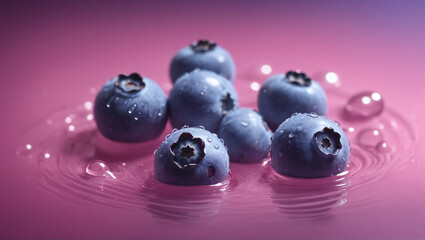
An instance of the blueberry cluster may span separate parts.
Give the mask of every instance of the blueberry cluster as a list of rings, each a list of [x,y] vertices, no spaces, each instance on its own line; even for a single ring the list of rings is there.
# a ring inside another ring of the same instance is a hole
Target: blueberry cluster
[[[170,78],[174,85],[167,100],[165,92],[153,81],[136,73],[128,75],[120,75],[105,84],[96,97],[94,110],[95,118],[100,133],[112,140],[122,142],[144,142],[158,137],[163,131],[168,117],[174,129],[155,152],[154,169],[156,179],[165,183],[180,185],[205,185],[218,183],[227,179],[229,172],[229,162],[250,163],[261,161],[271,154],[271,165],[276,172],[287,176],[309,178],[324,177],[338,174],[346,169],[350,155],[350,146],[346,136],[338,124],[326,118],[327,102],[325,93],[319,84],[303,73],[291,71],[273,76],[264,83],[258,94],[258,112],[248,108],[238,108],[238,97],[233,83],[235,76],[235,65],[231,56],[225,49],[208,40],[200,40],[180,50],[173,58],[170,67]]]

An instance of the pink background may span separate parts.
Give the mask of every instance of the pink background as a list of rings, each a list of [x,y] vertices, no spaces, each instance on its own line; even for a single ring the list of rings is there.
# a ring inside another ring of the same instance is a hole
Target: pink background
[[[246,221],[229,223],[219,217],[210,224],[196,226],[193,231],[177,226],[154,224],[151,220],[122,215],[119,211],[88,208],[64,199],[41,188],[27,179],[15,151],[23,142],[24,134],[51,113],[93,99],[90,89],[98,89],[107,80],[120,73],[138,72],[161,83],[164,90],[169,91],[168,65],[171,59],[178,49],[201,37],[215,40],[233,55],[237,68],[236,87],[240,89],[247,88],[245,78],[263,64],[270,64],[275,74],[290,69],[301,69],[306,72],[335,71],[340,77],[345,91],[353,93],[363,90],[374,90],[380,92],[389,106],[401,113],[414,127],[420,140],[424,137],[425,129],[422,118],[425,114],[424,102],[425,80],[425,1],[392,1],[212,1],[200,3],[193,1],[4,1],[0,2],[0,106],[1,118],[0,151],[2,155],[0,165],[0,238],[7,238],[192,238],[353,238],[425,238],[423,225],[425,193],[425,170],[423,164],[418,164],[408,172],[395,173],[400,181],[389,182],[385,189],[401,197],[389,203],[355,211],[342,217],[300,225],[296,223],[280,227],[266,219],[268,214],[245,217]],[[254,101],[248,95],[240,95],[241,102],[246,105]],[[424,160],[424,151],[418,148],[415,154],[416,161]],[[266,77],[258,75],[258,82],[264,82]]]

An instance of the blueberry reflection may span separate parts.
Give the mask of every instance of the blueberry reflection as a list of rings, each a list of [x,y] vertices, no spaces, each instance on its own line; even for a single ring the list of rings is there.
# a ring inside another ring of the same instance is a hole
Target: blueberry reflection
[[[202,218],[207,218],[216,215],[224,204],[223,197],[230,186],[230,181],[226,181],[218,184],[207,186],[179,186],[164,184],[155,179],[153,173],[142,183],[141,196],[144,198],[147,210],[156,218],[159,220],[171,223],[181,224],[182,221],[187,222],[191,222],[196,221]]]
[[[332,217],[334,209],[346,203],[347,201],[347,191],[349,183],[346,177],[348,173],[348,171],[343,172],[335,176],[325,178],[311,179],[295,178],[282,176],[274,172],[269,164],[264,167],[263,179],[266,184],[268,184],[271,190],[271,200],[279,209],[279,210],[290,218],[297,219],[308,219],[313,220],[326,219]]]

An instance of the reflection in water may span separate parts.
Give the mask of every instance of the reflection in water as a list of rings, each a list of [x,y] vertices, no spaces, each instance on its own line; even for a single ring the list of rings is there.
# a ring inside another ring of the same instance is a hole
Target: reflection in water
[[[332,215],[332,210],[336,207],[343,205],[346,201],[347,190],[349,186],[349,183],[346,177],[349,172],[343,172],[337,176],[324,178],[312,179],[295,178],[282,176],[274,172],[270,165],[268,163],[263,172],[263,181],[268,184],[271,190],[271,196],[272,202],[278,206],[280,210],[290,218],[303,219],[322,219]]]
[[[208,218],[218,213],[220,208],[224,203],[222,199],[227,190],[230,186],[230,181],[228,180],[222,183],[210,186],[178,186],[165,184],[155,179],[155,178],[152,172],[147,179],[142,184],[140,195],[146,203],[147,210],[155,217],[164,221],[174,222],[178,223],[182,221],[196,221],[202,218]]]
[[[358,198],[353,205],[347,194],[350,190],[372,184],[378,184],[378,181],[396,169],[408,163],[418,140],[412,127],[402,116],[388,107],[378,116],[353,120],[344,118],[345,104],[348,97],[341,92],[335,91],[328,95],[330,106],[330,118],[338,121],[345,130],[351,144],[351,158],[347,171],[337,176],[319,179],[300,179],[281,176],[273,171],[267,161],[253,164],[231,164],[232,178],[220,185],[191,187],[167,185],[156,180],[153,175],[153,159],[154,151],[172,129],[168,126],[163,133],[164,137],[142,144],[124,144],[107,140],[99,134],[93,121],[91,102],[86,102],[75,109],[66,109],[53,115],[31,131],[16,153],[26,160],[25,165],[33,168],[33,179],[46,189],[77,204],[86,205],[104,206],[150,215],[157,219],[175,223],[201,221],[208,223],[211,217],[219,215],[231,219],[231,216],[244,216],[249,213],[275,214],[284,215],[292,219],[322,219],[334,216],[337,209],[347,208],[352,210],[356,204],[362,207],[379,204],[382,199],[374,199],[360,204]],[[108,166],[110,174],[104,174],[102,165],[98,164],[94,174],[87,174],[87,166],[97,160]],[[265,80],[263,73],[262,78],[251,79],[245,90],[251,94],[260,86],[260,82]],[[369,98],[374,101],[379,98],[372,94]],[[257,103],[250,103],[253,108]]]

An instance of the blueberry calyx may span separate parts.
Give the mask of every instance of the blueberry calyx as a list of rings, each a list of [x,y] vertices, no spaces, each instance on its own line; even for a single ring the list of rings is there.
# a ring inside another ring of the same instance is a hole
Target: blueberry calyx
[[[141,90],[145,87],[145,84],[142,77],[138,74],[137,73],[133,73],[128,76],[124,75],[125,74],[120,74],[114,84],[115,86],[119,88],[123,91],[125,92],[132,93],[137,92]]]
[[[336,156],[341,148],[342,148],[342,145],[340,140],[341,136],[339,133],[335,132],[333,128],[324,127],[321,131],[316,132],[314,135],[315,142],[319,150],[324,154],[330,156]]]
[[[305,73],[292,71],[288,71],[286,74],[286,80],[292,84],[302,86],[310,86],[311,82],[311,80]]]
[[[170,146],[170,151],[173,156],[173,162],[181,169],[185,169],[185,168],[197,166],[200,162],[205,156],[205,144],[202,139],[198,138],[194,138],[189,132],[183,132],[180,136],[178,140]]]
[[[209,51],[215,48],[217,45],[215,42],[204,39],[201,39],[196,42],[194,42],[191,44],[191,48],[196,52],[204,52]]]
[[[221,99],[221,106],[223,113],[223,115],[228,114],[226,113],[233,109],[234,109],[235,106],[234,101],[231,96],[230,93],[227,93],[226,96]]]

